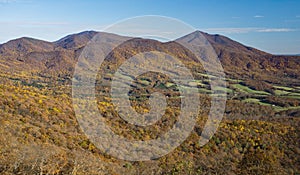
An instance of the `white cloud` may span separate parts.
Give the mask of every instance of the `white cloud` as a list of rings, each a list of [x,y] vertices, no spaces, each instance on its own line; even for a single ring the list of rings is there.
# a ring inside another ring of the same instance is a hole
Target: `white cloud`
[[[264,18],[264,16],[260,15],[255,15],[254,18]]]
[[[204,29],[204,31],[218,33],[230,33],[228,34],[233,33],[247,33],[255,30],[258,28],[207,28],[209,29]]]
[[[288,32],[297,31],[295,29],[283,28],[268,28],[264,29],[260,29],[256,31],[258,32]]]
[[[260,28],[251,27],[247,28],[212,28],[202,29],[205,31],[213,33],[224,33],[226,34],[241,33],[260,32],[291,32],[296,31],[298,30],[287,28]]]

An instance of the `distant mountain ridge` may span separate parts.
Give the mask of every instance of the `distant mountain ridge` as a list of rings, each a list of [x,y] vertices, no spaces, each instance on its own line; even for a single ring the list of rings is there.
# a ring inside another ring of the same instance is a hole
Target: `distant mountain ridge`
[[[58,74],[71,76],[78,57],[85,46],[95,35],[102,32],[88,31],[70,35],[69,35],[57,41],[53,42],[44,41],[25,37],[13,40],[0,45],[0,68],[10,72],[17,71],[21,71],[38,72],[42,74],[49,74],[53,75]],[[238,78],[238,79],[249,78],[270,82],[280,83],[283,80],[297,83],[300,76],[300,63],[300,56],[280,56],[267,53],[251,47],[246,46],[221,35],[212,35],[200,31],[196,31],[181,38],[194,36],[195,37],[201,34],[208,40],[216,52],[221,62],[227,76]],[[184,55],[183,58],[187,58],[190,56],[176,48],[180,47],[171,43],[173,42],[163,43],[158,41],[146,39],[140,39],[135,42],[145,41],[140,43],[148,44],[146,46],[155,49],[161,44],[164,44],[168,48],[174,52],[181,51],[180,55]],[[113,37],[117,38],[122,36],[112,34],[102,35],[108,38]]]

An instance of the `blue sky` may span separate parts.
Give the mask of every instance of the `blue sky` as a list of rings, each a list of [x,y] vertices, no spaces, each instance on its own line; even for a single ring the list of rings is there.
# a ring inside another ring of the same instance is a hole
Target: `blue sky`
[[[85,0],[54,0],[50,1],[42,0],[0,0],[0,44],[19,37],[26,36],[50,41],[54,41],[68,34],[80,32],[86,30],[100,30],[109,25],[125,18],[144,15],[161,15],[176,18],[185,22],[202,31],[214,34],[216,33],[225,35],[244,44],[272,53],[279,54],[300,54],[300,0],[254,0],[250,1],[242,0],[238,1],[222,0],[189,0],[123,0],[100,1]]]

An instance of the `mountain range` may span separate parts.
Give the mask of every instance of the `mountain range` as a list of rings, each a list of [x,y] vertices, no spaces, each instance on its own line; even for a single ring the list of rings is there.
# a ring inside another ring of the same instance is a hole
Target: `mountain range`
[[[25,37],[13,40],[0,45],[0,62],[1,70],[5,70],[9,72],[14,71],[24,71],[41,74],[58,74],[61,76],[68,76],[72,75],[73,68],[79,55],[86,44],[99,32],[91,31],[87,31],[76,34],[69,35],[55,42],[49,42]],[[197,34],[201,33],[210,43],[217,54],[228,77],[243,79],[247,78],[251,78],[256,80],[260,80],[273,83],[283,84],[297,84],[300,76],[300,71],[296,71],[300,69],[300,56],[280,56],[267,53],[251,47],[246,46],[221,35],[212,35],[198,31],[197,31],[182,37],[197,37]],[[174,49],[175,45],[171,43],[173,42],[163,43],[154,40],[146,39],[139,39],[142,41],[147,42],[147,47],[153,48],[165,43],[166,47],[172,46],[175,52],[181,49]],[[108,35],[102,35],[106,37],[123,37],[113,34]],[[185,55],[181,52],[183,59],[188,59],[189,55]]]

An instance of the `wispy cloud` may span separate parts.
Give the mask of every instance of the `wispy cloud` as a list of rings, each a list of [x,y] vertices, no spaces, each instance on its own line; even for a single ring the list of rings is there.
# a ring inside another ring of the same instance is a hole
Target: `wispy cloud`
[[[242,17],[234,16],[230,18],[234,19],[240,19]]]
[[[0,0],[0,3],[4,4],[16,2],[18,0]]]
[[[264,18],[264,16],[260,15],[256,15],[252,17],[256,18]]]
[[[7,5],[15,3],[32,3],[32,1],[30,0],[0,0],[0,5]]]
[[[250,27],[248,28],[212,28],[202,29],[205,31],[215,33],[224,33],[229,34],[238,33],[242,33],[259,32],[290,32],[297,31],[296,29],[284,28],[266,28]]]
[[[295,29],[283,28],[269,28],[265,29],[260,29],[256,31],[258,32],[290,32],[297,31]]]
[[[11,22],[5,21],[0,21],[0,25],[9,25],[24,26],[50,26],[63,25],[67,25],[70,23],[66,22],[47,22],[31,21],[15,21]]]
[[[297,15],[296,18],[300,18],[300,15]]]
[[[258,28],[206,28],[208,29],[203,29],[204,31],[218,33],[230,33],[228,34],[233,33],[247,33],[255,30]]]

